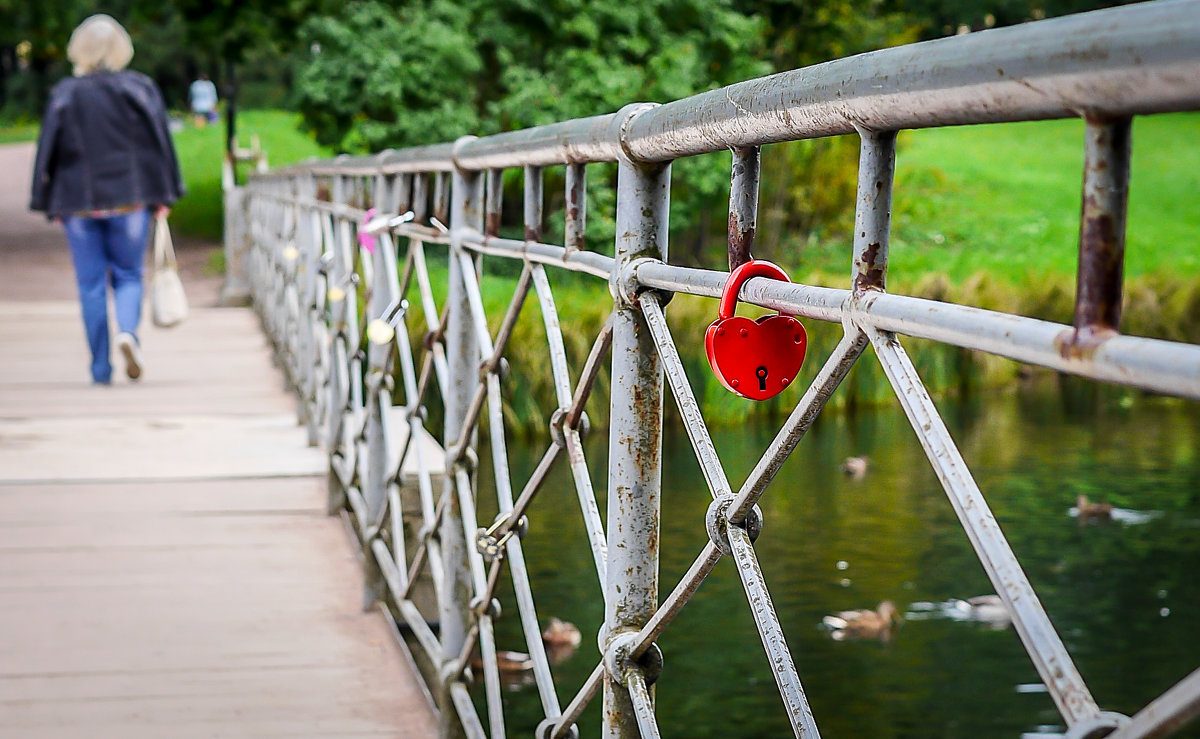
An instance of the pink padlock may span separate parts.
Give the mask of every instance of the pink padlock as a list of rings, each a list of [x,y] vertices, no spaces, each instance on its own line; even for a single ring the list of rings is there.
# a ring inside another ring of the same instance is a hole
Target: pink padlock
[[[358,239],[360,248],[364,249],[373,256],[377,247],[378,239],[376,235],[371,233],[366,230],[366,226],[372,221],[376,213],[375,208],[370,208],[366,212],[358,231]]]

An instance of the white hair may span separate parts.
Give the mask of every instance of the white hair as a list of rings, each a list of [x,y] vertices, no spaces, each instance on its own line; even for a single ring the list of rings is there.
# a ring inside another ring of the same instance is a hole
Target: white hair
[[[83,76],[99,71],[120,71],[128,65],[134,53],[130,37],[124,28],[110,16],[105,14],[95,14],[86,19],[72,32],[67,49],[67,56],[73,65],[74,76]]]

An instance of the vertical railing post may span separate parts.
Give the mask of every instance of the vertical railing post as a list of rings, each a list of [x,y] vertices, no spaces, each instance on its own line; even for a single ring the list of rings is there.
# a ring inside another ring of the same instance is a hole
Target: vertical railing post
[[[620,675],[612,674],[613,641],[624,633],[641,629],[657,608],[663,393],[663,373],[651,332],[627,287],[634,261],[642,258],[665,259],[667,252],[670,164],[638,164],[623,158],[619,165],[616,228],[615,306],[613,316],[611,400],[607,530],[608,557],[605,591],[605,627],[602,647],[611,669],[604,683],[602,736],[608,739],[633,739],[639,732],[633,704]],[[639,108],[630,105],[628,115],[635,115]]]
[[[1074,331],[1071,343],[1074,352],[1084,354],[1115,334],[1118,328],[1122,301],[1126,218],[1131,156],[1131,118],[1113,120],[1086,120],[1084,177],[1083,181]]]
[[[300,328],[300,363],[303,380],[301,387],[305,409],[304,419],[309,446],[318,446],[320,439],[320,404],[316,394],[320,392],[316,370],[320,348],[316,346],[317,333],[313,322],[319,318],[313,308],[320,302],[316,293],[320,284],[318,277],[321,257],[320,216],[317,210],[301,204],[297,223],[298,273],[301,309]],[[295,176],[295,193],[303,202],[314,201],[317,196],[315,179],[310,172]]]
[[[391,403],[391,395],[386,386],[389,356],[393,350],[391,339],[379,343],[369,330],[371,320],[391,318],[385,314],[398,292],[394,254],[383,247],[383,239],[377,235],[374,252],[361,257],[371,260],[373,281],[367,313],[368,325],[361,328],[367,333],[367,368],[369,388],[365,424],[365,433],[367,449],[363,491],[370,522],[378,521],[387,493],[387,486],[390,442],[385,431],[384,415]],[[364,573],[363,608],[370,608],[384,595],[385,583],[368,538],[364,543]],[[388,179],[384,174],[376,174],[371,181],[373,206],[379,213],[391,213],[393,206]]]
[[[367,443],[366,477],[363,492],[368,511],[374,519],[382,505],[385,493],[385,478],[387,474],[387,451],[383,434],[381,415],[382,410],[377,396],[366,410],[365,435]],[[367,310],[368,321],[381,317],[394,296],[392,283],[395,278],[388,275],[389,260],[385,258],[384,250],[377,246],[372,254],[363,254],[362,258],[371,260],[373,283],[370,287],[370,298]],[[392,344],[377,344],[368,340],[367,347],[368,373],[382,374]],[[384,175],[377,175],[372,181],[373,187],[372,201],[377,212],[388,213],[391,206]],[[383,382],[381,377],[372,381]]]
[[[524,196],[523,200],[524,222],[524,237],[527,242],[537,242],[541,240],[543,216],[543,182],[542,167],[526,166],[524,170]]]
[[[326,409],[327,413],[327,428],[326,439],[330,465],[328,476],[327,512],[332,515],[341,510],[345,505],[345,492],[338,468],[338,458],[343,455],[341,427],[344,420],[343,394],[347,392],[348,372],[338,363],[346,358],[349,349],[345,347],[346,297],[345,292],[351,267],[350,263],[344,256],[344,250],[341,241],[341,226],[334,214],[329,232],[331,242],[328,246],[333,258],[329,266],[326,300],[329,312],[330,361]],[[347,196],[344,178],[336,174],[332,179],[331,201],[335,204],[346,204]]]
[[[733,149],[728,224],[727,228],[728,262],[731,271],[752,258],[751,251],[756,231],[761,157],[759,146]]]
[[[853,248],[853,287],[856,292],[869,289],[881,290],[885,288],[889,243],[890,222],[895,164],[895,148],[897,133],[893,131],[861,131],[859,170]]]
[[[462,273],[463,229],[483,231],[483,177],[481,173],[456,170],[453,175],[450,206],[451,234],[448,289],[446,307],[449,317],[445,332],[446,350],[449,372],[449,390],[444,400],[444,438],[448,444],[459,438],[479,379],[479,351],[472,323],[470,304]],[[447,452],[447,472],[445,480],[445,512],[439,529],[443,564],[443,598],[440,609],[443,680],[441,699],[441,737],[457,737],[464,734],[451,696],[447,670],[458,657],[467,637],[472,589],[460,503],[454,492],[457,465],[467,465],[468,478],[474,486],[473,456],[468,450],[449,448]],[[443,188],[435,185],[435,201],[442,199]]]
[[[587,197],[586,192],[586,171],[584,163],[568,164],[565,171],[566,208],[565,210],[564,245],[568,253],[584,248],[585,242]]]
[[[503,183],[503,169],[489,169],[486,174],[485,235],[491,237],[499,236],[502,213]]]

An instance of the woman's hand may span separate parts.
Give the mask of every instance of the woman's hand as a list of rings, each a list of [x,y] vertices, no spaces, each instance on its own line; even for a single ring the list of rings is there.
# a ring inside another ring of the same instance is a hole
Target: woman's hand
[[[154,216],[161,218],[165,218],[169,216],[171,210],[170,207],[163,205],[159,205],[154,207]]]

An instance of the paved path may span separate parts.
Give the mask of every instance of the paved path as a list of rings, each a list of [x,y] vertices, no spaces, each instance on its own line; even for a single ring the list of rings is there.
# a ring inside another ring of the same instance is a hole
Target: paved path
[[[0,535],[0,737],[279,737],[431,736],[435,715],[379,613],[361,613],[359,568],[338,520],[325,517],[322,453],[308,447],[252,312],[215,306],[220,280],[202,275],[211,248],[182,248],[180,257],[194,313],[177,329],[159,330],[144,322],[145,377],[136,385],[117,377],[112,387],[92,387],[69,259],[60,230],[25,211],[32,147],[0,145]]]

